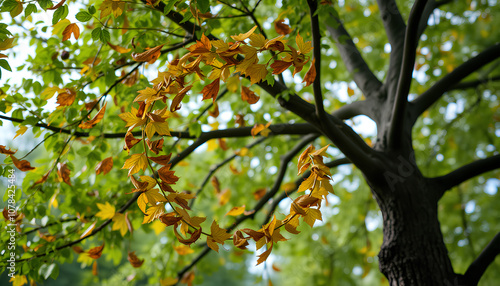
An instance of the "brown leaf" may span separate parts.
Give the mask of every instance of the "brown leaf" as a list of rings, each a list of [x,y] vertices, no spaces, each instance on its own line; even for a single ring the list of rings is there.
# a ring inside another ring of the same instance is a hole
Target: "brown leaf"
[[[75,253],[80,254],[84,252],[85,251],[81,248],[83,247],[77,246],[73,246],[72,248]]]
[[[189,271],[184,274],[180,282],[189,285],[187,286],[192,286],[192,283],[195,277],[194,271]]]
[[[70,171],[66,164],[58,163],[57,166],[57,172],[59,180],[62,181],[70,186],[71,186],[70,175]]]
[[[208,113],[211,117],[216,118],[219,116],[219,108],[217,102],[215,102],[213,103],[214,107],[213,111],[211,110],[208,111]]]
[[[181,90],[179,92],[174,98],[170,107],[170,112],[174,112],[180,109],[181,107],[181,103],[183,99],[186,94],[192,87],[192,85],[190,85],[185,87]]]
[[[177,228],[174,228],[174,233],[180,242],[186,245],[189,245],[197,241],[201,235],[202,231],[202,228],[201,227],[192,232],[190,237],[186,239],[180,236],[181,235],[177,232]]]
[[[113,165],[113,161],[112,157],[108,157],[102,161],[95,167],[96,175],[98,175],[102,172],[104,176],[105,175],[112,169]]]
[[[211,179],[211,183],[214,188],[214,189],[217,195],[218,194],[220,193],[220,183],[217,177],[215,176],[214,175]]]
[[[260,98],[260,97],[255,94],[255,93],[245,86],[242,86],[241,95],[242,100],[246,101],[250,104],[254,104],[258,102]]]
[[[169,184],[175,184],[179,179],[180,178],[174,175],[174,171],[170,171],[170,165],[168,165],[163,167],[158,170],[158,174],[160,178],[164,183]]]
[[[289,25],[284,23],[284,20],[274,21],[274,26],[277,33],[281,35],[286,35],[290,34],[292,30]]]
[[[95,108],[99,108],[98,102],[100,102],[96,99],[88,103],[85,103],[85,108],[88,112],[89,111]]]
[[[104,104],[104,105],[94,117],[90,120],[86,122],[83,122],[77,126],[83,129],[89,129],[96,125],[97,123],[101,121],[104,116],[105,111],[106,109],[107,103]]]
[[[70,106],[74,101],[76,97],[76,92],[72,89],[66,89],[65,92],[61,93],[58,94],[56,103],[60,105],[58,106]]]
[[[172,154],[168,154],[170,155],[163,155],[156,157],[149,157],[149,159],[158,164],[164,165],[164,166],[168,165],[169,162]]]
[[[239,230],[235,232],[235,233],[233,236],[233,244],[238,248],[244,250],[249,244],[247,240],[247,239],[244,238],[242,232]]]
[[[314,82],[316,75],[315,59],[313,59],[311,66],[304,77],[303,81],[301,82],[306,82],[306,86],[308,86]]]
[[[32,187],[34,187],[36,185],[44,183],[48,178],[49,174],[50,176],[51,170],[49,170],[44,176],[34,183]]]
[[[205,86],[201,91],[203,95],[203,100],[207,99],[211,99],[210,98],[215,102],[216,99],[219,91],[220,85],[220,78],[217,78],[211,83]]]
[[[23,160],[19,161],[15,156],[11,155],[9,155],[11,158],[14,164],[19,170],[24,172],[32,170],[36,169],[34,168],[36,167],[31,167],[30,163],[26,160]]]
[[[69,24],[64,30],[62,34],[63,36],[62,42],[68,40],[71,36],[71,34],[73,34],[75,39],[78,39],[80,34],[80,30],[77,24],[75,23],[71,23],[73,24]]]
[[[159,153],[163,148],[164,139],[163,138],[158,140],[152,141],[147,140],[146,142],[148,146],[149,149],[156,154],[160,154]]]
[[[11,155],[16,153],[18,151],[13,151],[9,148],[8,150],[6,147],[7,146],[0,145],[0,153],[2,154]]]
[[[283,61],[279,60],[275,60],[271,65],[271,67],[273,70],[273,74],[280,74],[290,67],[291,66],[293,62]]]
[[[132,133],[128,132],[127,133],[125,137],[125,143],[124,150],[130,151],[131,148],[142,140],[143,139],[136,139],[133,135]]]
[[[161,49],[164,45],[160,45],[141,53],[132,53],[131,55],[135,62],[147,62],[151,64],[155,62],[159,57],[161,54]]]
[[[114,45],[108,42],[106,43],[114,50],[121,54],[130,52],[131,50],[132,49],[127,49],[120,46]]]
[[[135,251],[131,252],[128,252],[128,256],[127,258],[132,266],[135,268],[138,268],[142,266],[145,260],[144,259],[140,260],[135,254]]]
[[[266,189],[264,188],[260,188],[262,189],[259,189],[253,192],[254,199],[257,200],[261,199],[266,193]]]
[[[182,217],[175,216],[177,215],[173,212],[171,213],[164,214],[159,217],[159,220],[167,226],[173,225],[182,220]]]
[[[94,259],[98,259],[102,254],[102,253],[104,246],[104,242],[103,245],[96,247],[95,247],[91,249],[87,252],[88,256]]]

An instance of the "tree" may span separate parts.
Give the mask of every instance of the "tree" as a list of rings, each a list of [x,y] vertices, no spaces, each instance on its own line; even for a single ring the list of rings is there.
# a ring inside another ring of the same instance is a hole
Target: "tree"
[[[259,252],[257,264],[265,262],[271,256],[296,256],[283,273],[301,273],[299,257],[306,247],[286,248],[302,238],[310,247],[320,242],[332,248],[310,254],[319,261],[304,284],[331,284],[342,281],[406,285],[476,285],[500,251],[498,214],[496,190],[485,192],[486,184],[498,184],[499,153],[498,62],[500,55],[499,33],[493,16],[500,11],[495,1],[413,1],[363,1],[349,3],[325,1],[171,1],[88,1],[84,3],[20,2],[8,0],[2,2],[2,11],[10,13],[10,24],[1,24],[1,53],[0,66],[7,71],[15,58],[29,47],[34,51],[18,69],[28,68],[34,77],[2,86],[1,119],[19,126],[16,137],[30,129],[45,150],[43,157],[32,163],[15,151],[17,142],[0,150],[7,157],[1,172],[12,181],[19,176],[13,166],[26,173],[20,191],[6,191],[3,227],[11,227],[0,235],[5,245],[14,237],[15,252],[5,251],[3,262],[15,256],[16,274],[14,284],[57,277],[59,264],[72,262],[76,256],[96,274],[101,254],[118,263],[125,252],[131,265],[152,283],[168,284],[199,282],[195,266],[203,273],[202,258],[223,247],[231,248],[235,261],[252,240]],[[364,138],[354,125],[361,114],[377,124],[375,134]],[[150,252],[134,253],[154,242],[136,239],[152,231],[166,236],[167,244],[156,241]],[[368,218],[381,218],[381,231],[368,230]],[[339,217],[330,205],[338,199],[348,207]],[[477,232],[483,250],[477,255],[470,230]],[[341,181],[335,176],[337,167],[348,164],[356,168],[339,170]],[[485,281],[498,281],[498,273],[490,273]],[[372,270],[377,264],[386,281]],[[345,268],[334,264],[338,259],[347,261]],[[473,210],[482,199],[484,211]],[[356,191],[345,182],[360,185]],[[379,246],[378,261],[372,257]],[[8,273],[10,264],[2,262]],[[18,212],[8,212],[15,205]],[[207,191],[210,182],[214,193]]]

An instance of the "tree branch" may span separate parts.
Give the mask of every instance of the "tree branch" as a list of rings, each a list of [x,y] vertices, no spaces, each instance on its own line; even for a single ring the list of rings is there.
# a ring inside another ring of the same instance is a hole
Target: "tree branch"
[[[446,175],[430,179],[434,183],[438,186],[438,194],[441,198],[445,191],[451,188],[460,184],[465,181],[470,179],[483,173],[494,170],[500,167],[500,154],[498,154],[493,156],[483,159],[478,160],[463,166],[451,172]]]
[[[316,114],[318,118],[322,123],[327,121],[323,103],[323,97],[321,89],[321,38],[319,24],[318,15],[316,14],[317,8],[317,0],[308,0],[307,2],[310,9],[311,25],[312,38],[313,48],[314,64],[316,72],[316,76],[313,83],[313,91],[315,100]]]
[[[458,83],[450,87],[447,91],[458,90],[462,90],[470,88],[476,88],[481,85],[485,85],[491,82],[498,81],[500,81],[500,75],[498,76],[494,76],[489,78],[467,81]]]
[[[416,54],[416,50],[418,39],[416,35],[421,16],[426,5],[427,0],[416,0],[409,17],[407,29],[405,34],[403,55],[401,71],[398,82],[392,114],[391,123],[389,131],[388,144],[389,148],[394,150],[399,148],[402,136],[403,128],[405,119],[407,100],[411,84]]]
[[[382,84],[375,76],[368,66],[354,43],[353,44],[352,38],[345,28],[340,20],[336,19],[338,26],[335,28],[325,24],[328,31],[335,41],[337,48],[344,63],[347,69],[352,74],[353,80],[367,98],[381,89]],[[332,14],[331,17],[335,17]]]
[[[450,73],[445,76],[438,81],[431,87],[421,95],[413,101],[411,103],[412,108],[411,115],[412,122],[416,121],[417,118],[434,103],[441,98],[444,93],[449,90],[462,80],[474,72],[491,62],[500,57],[500,43],[498,43],[480,53],[476,56],[468,60],[459,66]]]
[[[477,285],[480,279],[490,264],[495,260],[496,256],[500,254],[500,231],[484,249],[478,257],[471,263],[463,277],[464,281],[469,285]]]

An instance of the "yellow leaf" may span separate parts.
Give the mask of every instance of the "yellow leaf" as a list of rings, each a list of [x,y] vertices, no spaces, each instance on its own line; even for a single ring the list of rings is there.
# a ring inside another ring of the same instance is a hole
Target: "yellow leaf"
[[[257,27],[258,26],[256,26],[255,26],[247,32],[243,34],[240,34],[236,36],[231,36],[232,39],[236,41],[243,41],[251,36]]]
[[[13,139],[14,139],[19,136],[24,134],[27,130],[28,129],[27,126],[20,126],[18,130],[17,129],[16,134]]]
[[[123,235],[124,237],[128,229],[128,226],[126,220],[125,214],[120,213],[116,213],[112,218],[113,222],[112,230],[119,230],[123,238]]]
[[[46,100],[47,100],[53,97],[56,92],[61,93],[65,91],[65,90],[60,88],[56,86],[52,87],[49,87],[44,90],[41,94],[43,99]]]
[[[355,92],[354,91],[354,90],[349,87],[347,88],[347,92],[349,96],[353,96]]]
[[[243,214],[245,210],[245,205],[238,207],[233,207],[229,212],[224,215],[226,216],[228,215],[233,216],[237,216]]]
[[[163,214],[165,211],[165,203],[160,203],[160,204],[153,206],[152,206],[148,208],[144,217],[143,224],[152,222],[153,221]]]
[[[6,38],[5,40],[1,40],[0,43],[0,50],[6,50],[11,48],[15,45],[13,43],[15,38]]]
[[[155,220],[151,225],[151,227],[155,233],[157,235],[158,235],[163,231],[165,230],[166,226],[167,225],[163,224],[160,220]]]
[[[174,285],[178,282],[178,278],[174,278],[168,277],[169,278],[161,279],[160,282],[161,286],[170,286]]]
[[[126,160],[122,169],[129,169],[128,176],[130,176],[138,172],[142,169],[143,171],[147,166],[147,160],[146,156],[142,153],[140,154],[132,154],[130,158]]]
[[[226,189],[220,193],[219,196],[219,205],[223,206],[224,205],[229,201],[231,194],[230,190],[228,189]]]
[[[180,255],[187,255],[195,252],[193,251],[195,250],[191,249],[188,245],[183,245],[179,246],[173,246],[174,250]]]
[[[15,286],[20,286],[24,285],[28,283],[27,279],[25,275],[16,275],[10,279],[9,282],[12,282],[12,285]]]
[[[298,50],[300,53],[301,54],[305,54],[309,53],[313,49],[311,45],[311,41],[305,42],[304,44],[304,41],[302,37],[298,32],[296,38],[296,42],[298,49]]]
[[[103,204],[97,203],[97,206],[99,209],[100,210],[95,216],[105,220],[113,218],[115,214],[115,207],[110,204],[108,203],[110,202],[105,202],[105,204]]]
[[[226,82],[226,88],[231,92],[235,92],[237,91],[240,84],[240,80],[239,76],[231,76],[233,77],[229,77]]]
[[[67,19],[66,19],[59,21],[59,22],[52,26],[53,27],[52,34],[52,35],[56,35],[62,32],[67,26],[71,24],[71,22]]]
[[[108,42],[107,42],[110,47],[114,50],[121,54],[130,52],[131,51],[130,47],[129,49],[124,48],[120,46],[114,45]]]

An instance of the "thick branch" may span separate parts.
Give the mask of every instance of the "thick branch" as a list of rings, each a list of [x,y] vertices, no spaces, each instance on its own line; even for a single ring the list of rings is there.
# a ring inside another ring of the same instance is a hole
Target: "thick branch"
[[[426,110],[433,104],[442,97],[445,92],[451,89],[462,80],[474,72],[491,62],[500,57],[500,43],[498,43],[480,53],[476,56],[463,63],[450,73],[442,78],[426,91],[412,102],[412,120],[414,121]]]
[[[478,257],[471,264],[464,275],[463,278],[466,285],[477,285],[480,279],[488,267],[495,259],[500,253],[500,231],[484,249]]]
[[[347,69],[352,75],[353,79],[360,90],[368,97],[376,92],[381,88],[382,84],[375,76],[366,63],[353,41],[351,37],[342,24],[339,19],[336,19],[338,26],[334,28],[328,25],[325,26],[335,41],[341,57]]]
[[[451,188],[460,184],[465,181],[470,179],[483,173],[494,170],[500,168],[500,153],[491,157],[479,160],[473,162],[463,166],[453,171],[446,175],[439,177],[433,178],[430,180],[437,184],[440,197],[444,194],[445,191]]]
[[[416,35],[421,16],[426,5],[427,0],[417,0],[414,5],[410,14],[407,29],[405,34],[403,56],[402,65],[395,97],[394,106],[392,112],[391,124],[389,132],[388,143],[390,149],[398,149],[401,141],[406,112],[407,99],[411,84],[416,54],[416,50],[418,39]]]

